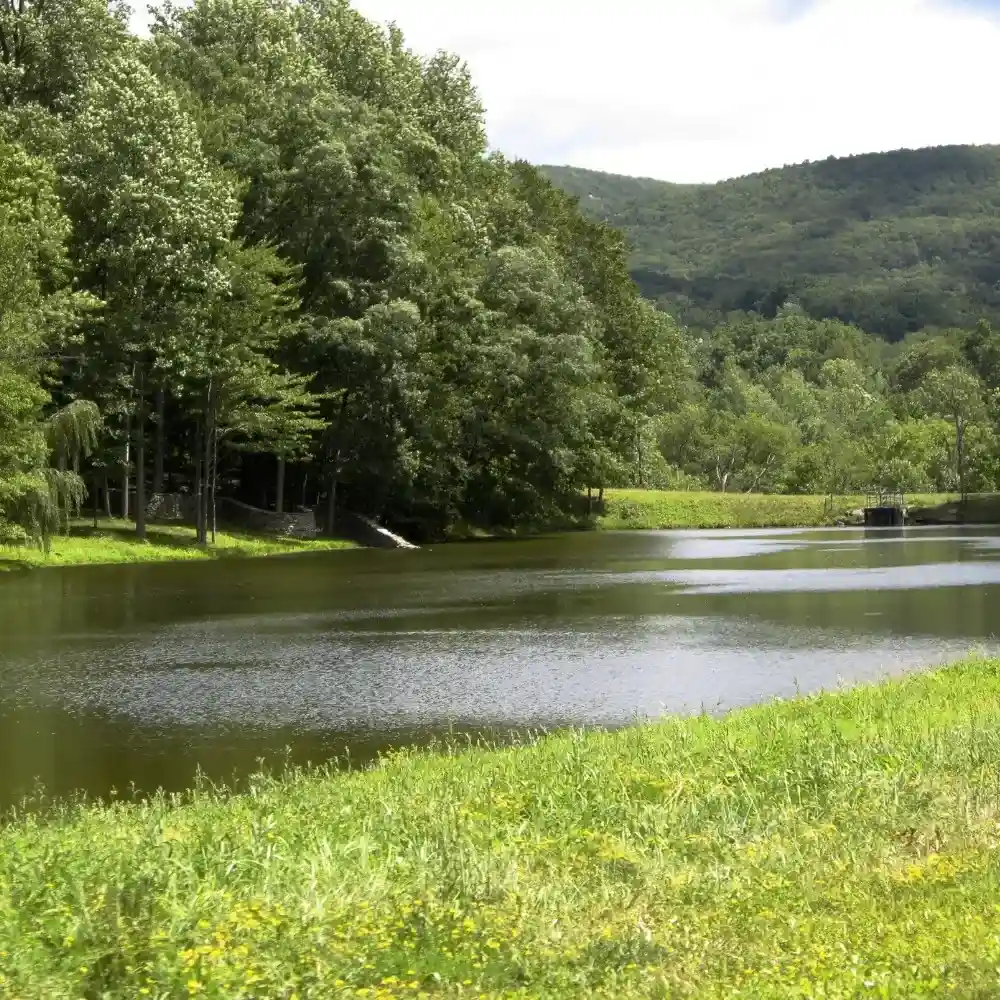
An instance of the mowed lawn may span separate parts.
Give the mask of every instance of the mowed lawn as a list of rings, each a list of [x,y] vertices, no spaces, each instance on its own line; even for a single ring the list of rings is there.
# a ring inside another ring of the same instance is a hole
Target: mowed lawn
[[[811,495],[782,495],[700,492],[677,492],[646,490],[615,490],[605,491],[605,512],[598,519],[598,527],[610,530],[692,528],[716,529],[725,528],[814,527],[833,525],[866,504],[866,496],[835,497],[831,503],[827,497]],[[951,495],[930,494],[907,496],[906,501],[910,507],[933,506],[952,499]]]
[[[43,816],[21,815],[0,829],[0,996],[14,998],[110,998],[527,997],[688,997],[719,998],[997,996],[1000,964],[1000,662],[981,660],[900,680],[708,717],[674,719],[611,733],[566,733],[514,748],[398,754],[367,773],[298,773],[257,780],[239,795],[202,788],[184,798],[72,807]]]
[[[280,555],[357,547],[352,542],[335,539],[302,540],[234,531],[219,531],[214,544],[198,546],[194,527],[150,525],[147,530],[147,541],[135,538],[133,522],[101,519],[95,529],[92,521],[82,520],[74,521],[69,534],[53,536],[47,551],[39,547],[23,546],[0,546],[0,568],[60,566],[69,565],[137,563]]]

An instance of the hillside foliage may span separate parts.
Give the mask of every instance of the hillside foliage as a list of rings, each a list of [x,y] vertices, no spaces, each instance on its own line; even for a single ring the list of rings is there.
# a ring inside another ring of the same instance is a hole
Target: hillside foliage
[[[623,229],[633,247],[632,274],[645,294],[686,324],[711,328],[731,311],[753,311],[772,317],[780,305],[794,301],[814,318],[837,318],[893,341],[920,329],[974,325],[981,318],[1000,319],[1000,147],[951,146],[840,158],[780,168],[712,185],[678,185],[562,167],[544,167],[544,174],[579,199],[584,213]]]

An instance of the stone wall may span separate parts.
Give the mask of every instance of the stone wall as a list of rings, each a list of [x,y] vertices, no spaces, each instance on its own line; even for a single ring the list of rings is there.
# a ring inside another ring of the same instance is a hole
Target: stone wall
[[[311,512],[280,513],[259,509],[229,498],[219,498],[217,502],[217,518],[220,523],[254,532],[314,540],[318,534],[315,515]],[[147,520],[151,523],[197,524],[197,498],[190,494],[155,494],[147,505]]]
[[[315,539],[318,533],[315,515],[312,511],[284,513],[262,510],[229,498],[221,498],[218,502],[218,517],[227,524],[237,526],[249,531],[307,539]]]
[[[152,523],[172,523],[195,524],[197,520],[197,508],[196,497],[190,494],[170,493],[172,494],[153,494],[146,506],[147,522]]]
[[[354,541],[363,546],[374,548],[413,549],[417,547],[368,518],[358,514],[344,511],[337,511],[335,522],[335,532],[339,535]]]

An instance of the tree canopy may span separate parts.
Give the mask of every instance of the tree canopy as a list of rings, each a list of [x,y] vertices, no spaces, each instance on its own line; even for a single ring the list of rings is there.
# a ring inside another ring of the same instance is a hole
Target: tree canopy
[[[3,313],[4,338],[23,341],[0,468],[5,482],[61,482],[79,500],[83,478],[143,532],[148,497],[169,488],[195,496],[203,541],[216,488],[265,507],[316,506],[330,528],[341,506],[438,534],[459,520],[509,526],[558,518],[574,510],[582,491],[621,476],[641,475],[658,422],[689,373],[678,326],[642,300],[628,273],[626,246],[619,233],[583,217],[574,203],[529,165],[488,153],[482,105],[460,57],[442,52],[428,59],[409,51],[399,30],[372,25],[343,0],[204,0],[156,9],[150,39],[130,37],[120,8],[95,0],[22,1],[0,5],[0,124],[11,155],[30,162],[46,192],[29,203],[50,206],[30,269],[17,268],[26,235],[15,205],[0,217],[0,247],[22,287],[9,292],[23,314]],[[50,443],[40,428],[99,413],[73,454]],[[47,524],[17,514],[23,532],[42,538]],[[1,515],[14,524],[13,499]]]
[[[88,304],[85,297],[74,294],[68,286],[70,270],[65,248],[69,227],[59,205],[52,170],[17,146],[0,141],[0,541],[43,536],[59,524],[68,509],[82,500],[82,483],[66,466],[93,448],[98,418],[92,405],[77,405],[55,410],[44,377],[50,373],[48,351],[65,343]],[[62,459],[63,470],[50,464],[52,456]]]

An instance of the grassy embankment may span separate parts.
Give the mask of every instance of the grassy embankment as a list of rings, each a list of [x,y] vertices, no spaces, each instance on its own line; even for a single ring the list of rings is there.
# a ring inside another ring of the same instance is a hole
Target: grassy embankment
[[[865,496],[837,497],[831,509],[825,496],[745,494],[727,494],[712,492],[672,492],[648,490],[608,490],[605,494],[605,513],[598,520],[598,527],[609,530],[634,529],[815,527],[831,525],[848,518],[852,512],[866,505]],[[931,506],[953,499],[949,496],[931,494],[906,497],[909,506]]]
[[[612,489],[605,492],[605,512],[591,523],[601,530],[629,530],[800,527],[828,526],[844,520],[865,503],[865,496],[838,497],[832,507],[824,496],[741,494]],[[70,534],[53,538],[49,552],[27,547],[0,547],[0,571],[6,568],[93,564],[131,563],[278,555],[356,547],[351,541],[322,539],[305,541],[237,532],[220,532],[215,546],[198,547],[193,528],[150,525],[146,543],[136,540],[132,522],[101,520],[96,530],[90,521],[75,521]],[[972,497],[969,501],[965,519],[1000,523],[1000,497]],[[944,521],[953,516],[954,496],[932,494],[907,497],[910,507],[936,507]],[[509,533],[488,532],[461,525],[449,532],[451,540],[503,537],[514,538],[538,533],[538,527]],[[564,526],[550,526],[545,530],[571,530],[584,524],[568,520]]]
[[[48,552],[32,547],[0,547],[0,568],[60,566],[67,565],[138,563],[185,560],[206,560],[224,558],[269,556],[355,547],[352,542],[337,540],[308,541],[230,531],[218,533],[216,543],[205,547],[198,546],[194,528],[149,525],[147,542],[139,541],[134,535],[134,524],[130,522],[101,520],[95,530],[91,521],[75,521],[68,535],[53,537]]]
[[[69,808],[46,818],[18,817],[0,830],[0,996],[15,998],[159,998],[478,997],[706,997],[721,998],[995,996],[1000,959],[1000,661],[972,661],[957,667],[873,686],[709,717],[672,720],[613,733],[565,734],[515,749],[400,755],[369,772],[260,778],[248,794],[226,795],[205,788],[182,800]]]

